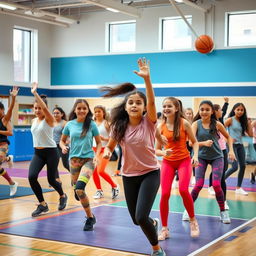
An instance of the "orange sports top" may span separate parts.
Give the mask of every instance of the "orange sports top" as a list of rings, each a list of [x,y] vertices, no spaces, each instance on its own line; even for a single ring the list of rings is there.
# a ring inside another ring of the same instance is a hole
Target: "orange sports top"
[[[181,119],[180,132],[180,136],[178,141],[174,141],[173,138],[173,131],[168,130],[166,123],[162,124],[161,128],[160,133],[167,138],[168,142],[168,143],[165,147],[164,145],[164,149],[172,149],[170,156],[168,156],[162,157],[165,159],[171,161],[179,160],[184,159],[190,156],[190,154],[187,148],[186,142],[187,140],[187,134],[184,128],[184,121],[185,120]]]

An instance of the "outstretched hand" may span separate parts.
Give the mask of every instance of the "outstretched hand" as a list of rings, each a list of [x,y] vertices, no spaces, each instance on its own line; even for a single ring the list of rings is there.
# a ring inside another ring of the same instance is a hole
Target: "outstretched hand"
[[[38,83],[37,82],[33,82],[32,84],[31,91],[32,95],[33,94],[37,91],[38,85]]]
[[[145,79],[146,78],[150,76],[150,69],[149,67],[150,61],[147,61],[146,58],[140,58],[138,61],[138,63],[139,71],[134,71],[134,73],[141,77]]]
[[[19,89],[17,86],[13,86],[12,90],[10,90],[10,94],[12,97],[16,97],[18,95]]]

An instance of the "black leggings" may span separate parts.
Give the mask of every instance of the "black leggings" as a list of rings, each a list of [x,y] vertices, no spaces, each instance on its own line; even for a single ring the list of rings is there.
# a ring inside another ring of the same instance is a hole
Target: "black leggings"
[[[44,200],[42,189],[38,181],[38,177],[40,172],[46,163],[47,169],[47,174],[48,182],[59,194],[61,196],[64,194],[60,183],[56,181],[56,175],[59,158],[58,151],[57,153],[57,148],[45,148],[43,149],[35,149],[34,155],[30,163],[29,170],[29,175],[28,177],[30,185],[37,198],[39,202],[43,202]]]
[[[226,188],[225,173],[228,167],[228,156],[227,149],[224,149],[223,151],[222,149],[224,162],[223,172],[221,180],[221,187],[223,191],[224,197],[224,201],[226,201]],[[212,185],[212,171],[209,177],[209,187],[213,186]]]
[[[124,191],[127,204],[130,215],[135,225],[139,225],[149,241],[152,246],[158,245],[158,238],[153,224],[153,220],[149,216],[150,212],[160,185],[160,170],[155,170],[157,171],[152,171],[144,175],[139,176],[129,177],[123,176]]]
[[[62,163],[63,165],[65,169],[67,169],[70,173],[69,160],[69,152],[68,152],[65,154],[62,153],[62,149],[60,148],[59,144],[57,144],[57,148],[59,156],[60,159],[61,157]],[[56,178],[59,178],[59,171],[57,171],[56,176]]]
[[[244,177],[245,167],[246,167],[245,162],[245,150],[243,144],[233,144],[234,151],[237,161],[233,161],[232,163],[232,167],[226,171],[225,175],[225,179],[226,179],[232,174],[237,171],[238,167],[238,162],[240,169],[239,170],[237,183],[237,187],[241,187],[242,186],[242,182]]]

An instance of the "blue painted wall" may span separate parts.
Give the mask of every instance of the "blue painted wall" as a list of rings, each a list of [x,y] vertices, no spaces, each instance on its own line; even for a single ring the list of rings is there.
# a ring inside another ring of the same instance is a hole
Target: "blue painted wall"
[[[77,57],[55,58],[51,58],[51,85],[91,85],[114,84],[126,81],[130,81],[134,83],[141,83],[141,79],[133,74],[132,70],[137,69],[136,60],[140,57],[147,57],[151,62],[151,71],[153,83],[189,83],[230,82],[256,82],[256,67],[255,63],[256,57],[256,48],[247,48],[245,49],[238,49],[216,50],[209,54],[201,54],[195,51],[151,53],[143,54],[131,54],[115,55],[93,56]]]

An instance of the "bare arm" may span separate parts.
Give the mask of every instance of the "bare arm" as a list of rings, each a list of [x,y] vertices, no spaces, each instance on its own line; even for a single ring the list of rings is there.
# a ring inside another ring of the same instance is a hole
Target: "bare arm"
[[[198,158],[199,144],[196,138],[194,133],[193,132],[192,127],[188,121],[186,120],[184,120],[184,122],[185,130],[188,136],[189,141],[190,140],[193,150],[194,153],[192,158],[192,162],[193,166],[198,166]]]
[[[59,143],[61,150],[62,148],[62,153],[65,154],[68,152],[68,147],[66,141],[67,143],[67,140],[68,136],[63,134],[62,135]]]
[[[145,83],[146,88],[147,106],[147,114],[149,118],[152,122],[156,122],[157,120],[156,108],[155,103],[155,97],[153,88],[150,77],[150,71],[149,64],[151,63],[144,58],[138,60],[139,71],[134,71],[137,75],[143,78]]]
[[[250,120],[248,120],[248,127],[246,131],[246,132],[249,137],[253,137],[253,135],[252,124]]]
[[[223,136],[227,139],[227,142],[229,147],[229,151],[228,156],[230,160],[234,160],[236,159],[235,156],[233,148],[233,140],[232,138],[226,130],[224,126],[219,122],[217,122],[217,127],[218,131],[220,131]]]
[[[6,131],[0,130],[0,134],[3,135],[8,136],[12,136],[13,134],[12,130],[12,126],[10,122],[11,121],[7,122],[5,126],[7,130]]]
[[[47,122],[49,126],[53,127],[54,126],[54,122],[55,120],[52,114],[49,110],[47,106],[38,94],[37,92],[38,84],[35,82],[32,84],[31,93],[34,95],[37,102],[42,109],[42,110],[44,113],[45,117],[45,121]]]
[[[7,124],[11,119],[12,113],[15,103],[16,97],[18,94],[19,88],[15,86],[14,85],[12,90],[10,90],[11,99],[11,103],[6,114],[3,118],[3,121],[4,125],[5,123]]]
[[[99,159],[101,158],[99,158],[102,146],[100,135],[98,135],[94,137],[96,142],[96,153],[93,161],[97,166],[99,163]]]
[[[117,140],[116,142],[113,138],[110,137],[110,138],[107,145],[106,146],[104,150],[103,157],[103,158],[110,159],[111,156],[117,144]]]

